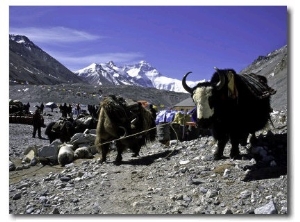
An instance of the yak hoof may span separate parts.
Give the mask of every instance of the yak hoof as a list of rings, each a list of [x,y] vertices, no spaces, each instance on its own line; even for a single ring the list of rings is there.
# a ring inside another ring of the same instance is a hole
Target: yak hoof
[[[214,160],[218,160],[226,158],[222,155],[220,154],[214,154],[213,157]]]
[[[121,161],[114,161],[114,165],[119,166],[121,165]]]
[[[135,153],[131,155],[133,156],[131,157],[136,157],[140,155]]]
[[[102,163],[106,162],[106,159],[101,158],[99,162],[100,164],[104,164]]]
[[[234,160],[239,159],[240,159],[243,157],[239,154],[230,154],[230,158]]]
[[[121,159],[117,159],[114,161],[114,165],[118,166],[121,165],[122,161],[122,157]]]
[[[115,165],[120,165],[122,161],[122,156],[117,156],[115,161],[114,162]]]

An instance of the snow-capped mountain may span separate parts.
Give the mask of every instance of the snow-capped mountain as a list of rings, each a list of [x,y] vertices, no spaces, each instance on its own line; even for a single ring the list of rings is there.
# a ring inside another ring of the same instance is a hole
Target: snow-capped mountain
[[[120,66],[117,66],[111,61],[107,63],[102,63],[98,64],[94,63],[84,68],[74,72],[78,76],[84,79],[93,85],[135,85],[145,87],[152,87],[157,89],[161,89],[170,91],[181,92],[186,92],[182,86],[181,80],[171,78],[164,76],[155,68],[145,61],[141,61],[137,64]],[[199,82],[187,81],[187,82],[191,87],[197,84]]]

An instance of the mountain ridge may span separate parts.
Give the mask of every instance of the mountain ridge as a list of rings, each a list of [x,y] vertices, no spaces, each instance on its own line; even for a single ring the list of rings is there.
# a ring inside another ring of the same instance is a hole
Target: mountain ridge
[[[188,97],[187,93],[183,88],[180,80],[171,78],[164,76],[155,68],[147,62],[143,60],[136,64],[118,66],[112,61],[104,63],[92,63],[88,66],[79,70],[72,72],[37,46],[25,36],[17,35],[9,35],[9,85],[19,84],[30,85],[50,85],[73,84],[80,84],[89,86],[91,88],[95,86],[106,86],[111,89],[118,86],[122,88],[122,90],[126,90],[126,86],[130,86],[146,88],[183,93]],[[288,73],[287,69],[288,63],[288,47],[286,45],[265,55],[260,55],[250,64],[238,74],[255,73],[266,77],[270,86],[278,92],[272,96],[272,105],[276,108],[286,108],[288,95]],[[187,83],[191,88],[200,81],[187,81]]]
[[[25,36],[17,35],[9,35],[9,83],[12,84],[49,84],[49,85],[65,83],[87,83],[82,79],[81,79],[75,75],[58,61],[54,58],[48,54],[36,45]]]
[[[107,84],[118,85],[134,85],[143,87],[160,89],[178,92],[186,92],[183,88],[180,80],[167,77],[162,75],[159,71],[144,60],[143,60],[136,64],[132,64],[128,65],[118,66],[112,61],[105,63],[94,63],[82,69],[73,72],[78,76],[86,78],[90,85],[103,85]],[[187,81],[189,85],[194,86],[200,81]]]

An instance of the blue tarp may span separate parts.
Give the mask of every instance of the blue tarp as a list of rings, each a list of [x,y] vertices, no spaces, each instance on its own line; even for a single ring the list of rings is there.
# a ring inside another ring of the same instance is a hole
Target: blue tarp
[[[190,115],[191,113],[191,117],[193,121],[193,122],[197,122],[197,110],[195,106],[194,108],[186,114]]]
[[[168,122],[172,122],[174,119],[176,112],[177,111],[169,110],[161,110],[157,115],[155,120],[156,124],[158,124]]]

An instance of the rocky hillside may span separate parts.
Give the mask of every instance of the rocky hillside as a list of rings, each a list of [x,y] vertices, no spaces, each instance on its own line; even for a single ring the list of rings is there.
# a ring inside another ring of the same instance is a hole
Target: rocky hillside
[[[83,83],[85,82],[78,77],[59,62],[44,51],[32,42],[25,36],[15,35],[9,35],[9,78],[10,84],[34,84],[36,85],[45,84],[49,85],[65,83]]]
[[[288,71],[288,50],[287,45],[264,56],[260,56],[250,65],[240,72],[240,74],[247,73],[254,73],[265,76],[268,80],[269,85],[276,90],[278,90],[276,94],[272,96],[271,104],[274,109],[279,110],[286,109],[288,105],[288,99],[289,87],[288,89],[289,82],[289,78],[290,73]]]

